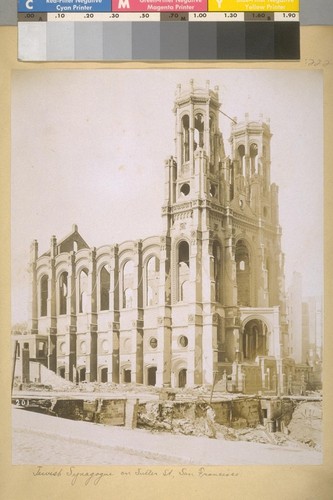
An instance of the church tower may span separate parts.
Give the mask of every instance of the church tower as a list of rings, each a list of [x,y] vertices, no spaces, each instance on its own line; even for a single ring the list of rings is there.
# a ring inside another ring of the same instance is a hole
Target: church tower
[[[227,158],[219,125],[220,104],[217,86],[212,91],[207,81],[205,88],[196,86],[192,79],[187,87],[177,86],[174,106],[175,122],[175,155],[166,161],[165,201],[162,211],[165,233],[170,239],[170,256],[172,327],[172,374],[184,373],[187,385],[213,383],[215,374],[234,363],[253,362],[264,356],[280,356],[282,339],[281,318],[284,314],[283,255],[281,251],[281,230],[278,219],[278,187],[270,182],[270,126],[262,120],[251,122],[247,115],[244,122],[233,121],[230,140],[231,154]],[[172,379],[172,385],[182,385],[182,380]]]
[[[165,204],[162,211],[165,223],[165,234],[171,238],[171,294],[172,312],[174,373],[179,372],[179,363],[183,363],[186,368],[187,384],[212,383],[215,371],[217,374],[219,336],[222,330],[222,311],[218,314],[221,307],[224,293],[223,288],[223,216],[227,198],[225,175],[223,164],[225,155],[222,135],[219,129],[219,119],[220,105],[217,86],[211,91],[208,81],[205,88],[197,87],[192,80],[188,88],[177,87],[174,110],[176,120],[175,141],[176,156],[166,161],[166,179]]]

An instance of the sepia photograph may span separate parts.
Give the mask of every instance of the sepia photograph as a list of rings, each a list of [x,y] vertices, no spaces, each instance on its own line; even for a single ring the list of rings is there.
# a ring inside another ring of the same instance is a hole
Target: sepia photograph
[[[322,465],[323,261],[323,76],[320,70],[236,69],[87,69],[13,70],[11,86],[11,259],[12,464],[17,465],[118,465],[152,466],[271,465]]]

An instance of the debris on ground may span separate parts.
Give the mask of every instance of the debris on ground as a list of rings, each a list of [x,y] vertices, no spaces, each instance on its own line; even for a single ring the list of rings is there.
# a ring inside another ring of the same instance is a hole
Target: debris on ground
[[[146,428],[153,432],[164,432],[221,439],[232,441],[244,441],[282,446],[297,447],[310,447],[316,450],[321,451],[321,437],[322,413],[321,394],[317,392],[307,395],[312,401],[307,400],[307,396],[292,399],[293,403],[289,418],[283,416],[284,422],[273,421],[278,432],[272,432],[272,428],[259,424],[255,418],[251,427],[251,419],[238,412],[229,422],[227,418],[222,419],[223,425],[215,420],[221,421],[221,416],[214,413],[218,406],[218,401],[233,401],[233,405],[241,405],[252,396],[235,394],[215,394],[211,405],[211,386],[197,386],[190,388],[160,388],[134,383],[127,383],[119,384],[111,382],[106,383],[94,382],[81,382],[77,384],[57,377],[52,385],[38,383],[20,384],[14,380],[14,392],[18,395],[22,391],[36,392],[36,397],[39,392],[55,393],[59,392],[77,396],[81,393],[86,398],[97,397],[97,393],[119,398],[137,398],[140,402],[138,412],[138,427]],[[42,408],[33,411],[45,411],[43,404],[38,404]],[[261,424],[266,422],[260,417]]]
[[[288,435],[293,439],[314,448],[319,451],[321,450],[322,440],[322,406],[321,402],[302,402],[298,404],[293,413],[291,421],[288,426]]]

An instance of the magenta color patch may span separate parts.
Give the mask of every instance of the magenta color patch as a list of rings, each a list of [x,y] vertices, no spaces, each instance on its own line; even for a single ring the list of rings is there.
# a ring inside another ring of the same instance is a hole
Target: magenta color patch
[[[208,0],[112,0],[112,12],[184,12],[200,12],[208,10]]]

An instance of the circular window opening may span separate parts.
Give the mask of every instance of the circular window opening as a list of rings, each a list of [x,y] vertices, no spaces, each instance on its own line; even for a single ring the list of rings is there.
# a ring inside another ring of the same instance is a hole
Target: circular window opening
[[[82,341],[84,342],[81,342],[80,347],[82,353],[85,354],[87,351],[87,346],[86,342]]]
[[[182,195],[187,196],[190,192],[190,188],[189,184],[186,183],[182,185],[180,189],[181,194],[184,194]]]
[[[242,199],[241,200],[240,198],[239,203],[240,208],[243,208],[244,203]]]
[[[217,196],[216,195],[216,186],[213,184],[211,184],[210,187],[210,195],[213,197]]]
[[[156,349],[158,344],[157,339],[153,337],[154,338],[151,338],[149,343],[151,348],[154,349]]]
[[[180,336],[179,341],[180,346],[183,347],[187,347],[188,343],[188,338],[185,336]]]

